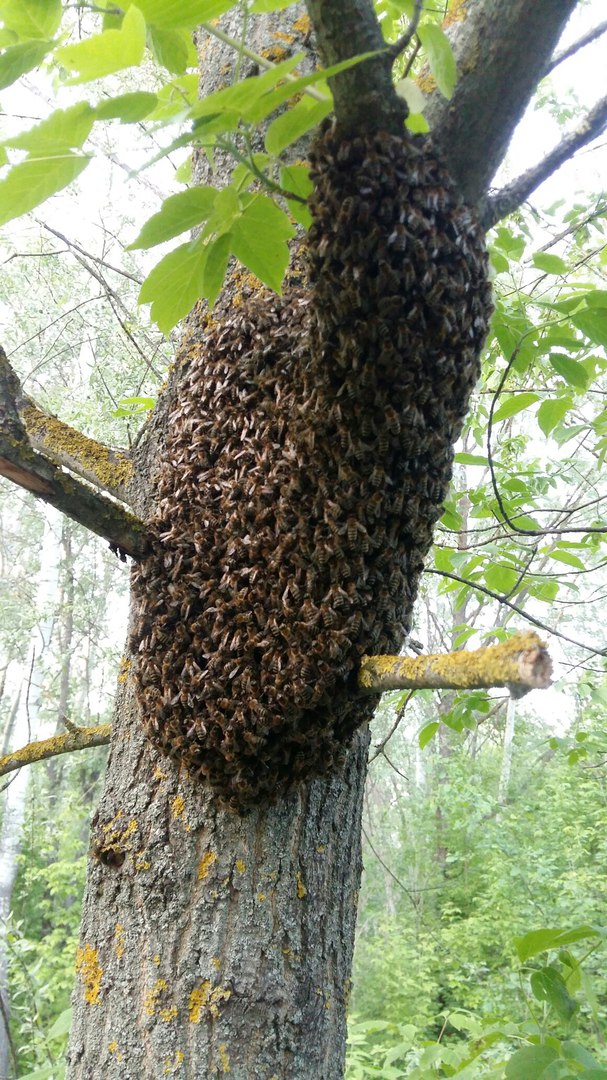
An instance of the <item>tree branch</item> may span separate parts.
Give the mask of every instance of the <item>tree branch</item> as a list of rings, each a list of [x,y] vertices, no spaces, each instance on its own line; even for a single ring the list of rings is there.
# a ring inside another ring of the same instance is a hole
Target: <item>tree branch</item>
[[[357,683],[361,690],[372,692],[400,689],[471,689],[507,686],[514,697],[521,697],[531,689],[546,688],[551,684],[552,664],[544,644],[535,632],[529,631],[515,636],[506,642],[469,652],[465,651],[415,657],[383,656],[363,657]]]
[[[607,96],[597,102],[580,125],[562,139],[560,143],[541,161],[488,199],[482,213],[482,224],[488,229],[501,219],[511,213],[526,200],[534,190],[563,164],[572,157],[575,152],[601,134],[607,124]]]
[[[562,63],[568,59],[581,49],[596,40],[607,31],[607,20],[587,32],[571,45],[555,55],[550,61],[545,70],[544,74],[547,75]]]
[[[124,502],[130,502],[125,490],[132,475],[132,462],[129,453],[115,450],[102,443],[88,437],[66,423],[44,411],[29,396],[21,394],[16,403],[32,447],[44,454],[46,458],[82,477],[100,489],[106,491]]]
[[[109,743],[112,725],[107,723],[88,728],[81,728],[37,742],[30,743],[18,750],[8,754],[0,758],[0,776],[10,773],[32,763],[75,751]]]
[[[535,90],[577,0],[536,0],[531,4],[526,0],[476,0],[455,7],[463,13],[451,23],[449,34],[460,76],[451,101],[447,103],[436,89],[429,95],[425,115],[463,197],[471,206],[482,203],[492,178],[503,158],[512,134]]]
[[[18,380],[7,359],[4,351],[0,346],[0,474],[58,509],[108,541],[112,547],[135,558],[141,557],[147,549],[146,526],[125,508],[88,487],[63,471],[33,449],[17,407],[16,397],[21,392]]]
[[[348,137],[381,130],[401,135],[408,109],[405,102],[396,94],[392,79],[392,66],[395,58],[387,47],[370,0],[306,0],[306,6],[313,24],[318,51],[324,66],[328,67],[361,54],[374,52],[379,53],[328,80],[334,97],[335,114],[340,130]]]

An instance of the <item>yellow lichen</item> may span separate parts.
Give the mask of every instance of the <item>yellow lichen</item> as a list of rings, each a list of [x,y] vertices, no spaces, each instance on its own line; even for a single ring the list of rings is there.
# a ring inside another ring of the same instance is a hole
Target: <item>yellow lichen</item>
[[[131,660],[125,657],[121,658],[119,673],[116,680],[120,683],[124,683],[127,681],[131,667]]]
[[[276,39],[283,41],[288,45],[292,44],[295,39],[293,34],[278,30],[272,33],[272,36]]]
[[[76,969],[84,989],[84,1000],[91,1005],[96,1005],[100,1003],[100,990],[103,971],[99,962],[98,951],[89,944],[85,944],[84,948],[79,947],[76,956]]]
[[[159,1006],[161,996],[168,988],[168,984],[165,979],[159,978],[151,989],[145,994],[144,1001],[144,1008],[148,1016],[154,1016]]]
[[[262,893],[258,893],[256,899],[260,902],[264,902],[266,899],[266,894]]]
[[[178,794],[171,802],[171,811],[172,817],[176,819],[183,818],[185,811],[185,803],[182,795]]]
[[[289,55],[289,50],[283,46],[277,45],[272,45],[262,50],[261,55],[274,63],[279,63],[286,59]]]
[[[158,966],[160,963],[160,956],[159,954],[155,954],[153,958],[153,963]]]
[[[161,1020],[165,1022],[170,1022],[174,1020],[178,1016],[178,1011],[177,1007],[173,1005],[174,1006],[167,1007],[160,1009],[159,1014]]]
[[[58,457],[66,457],[79,464],[107,490],[121,489],[132,477],[132,461],[122,453],[113,451],[108,447],[93,440],[56,418],[48,416],[32,404],[25,408],[22,415],[28,433],[33,440],[38,440],[51,455],[54,451]]]
[[[417,77],[416,81],[419,88],[425,93],[431,93],[436,89],[437,85],[436,80],[429,70],[425,69]]]
[[[219,958],[215,957],[211,958],[211,963],[214,968],[218,971],[219,971],[221,966],[221,962]]]
[[[297,32],[307,37],[311,31],[311,21],[309,16],[306,14],[298,18],[293,24],[293,29]]]
[[[454,23],[463,21],[466,16],[468,0],[451,0],[447,14],[442,23],[442,29],[445,30]]]
[[[116,1040],[112,1040],[108,1045],[108,1054],[115,1056],[118,1061],[122,1061],[124,1057],[123,1053],[119,1050],[119,1045]]]
[[[219,1004],[223,1001],[227,1001],[231,996],[231,991],[218,986],[213,987],[210,980],[206,980],[190,993],[188,1006],[189,1010],[189,1018],[192,1023],[198,1024],[206,1012],[215,1019],[219,1014]]]
[[[151,862],[145,858],[145,851],[142,850],[135,853],[133,857],[133,864],[135,871],[140,872],[149,870],[151,866]]]
[[[163,1075],[172,1075],[180,1069],[184,1060],[184,1055],[182,1051],[177,1050],[173,1059],[169,1056],[164,1059],[163,1064]]]
[[[198,881],[204,881],[207,877],[213,864],[217,861],[217,854],[210,850],[204,854],[200,860],[198,868]]]
[[[242,859],[238,859],[235,864],[235,867],[239,874],[244,874],[246,871],[246,865]]]
[[[302,876],[300,871],[297,871],[295,877],[296,877],[297,895],[299,899],[303,899],[307,894],[307,890],[304,884]]]
[[[115,928],[114,939],[116,955],[118,959],[121,959],[124,954],[125,948],[125,936],[124,927],[122,924],[118,923]]]
[[[323,844],[321,844],[316,847],[316,852],[319,854],[324,854],[326,850],[326,846]]]
[[[225,1074],[229,1072],[230,1066],[230,1059],[227,1050],[226,1045],[222,1043],[219,1046],[219,1054],[221,1066],[221,1071]]]
[[[167,774],[158,766],[156,766],[153,773],[153,778],[160,781],[166,779]]]

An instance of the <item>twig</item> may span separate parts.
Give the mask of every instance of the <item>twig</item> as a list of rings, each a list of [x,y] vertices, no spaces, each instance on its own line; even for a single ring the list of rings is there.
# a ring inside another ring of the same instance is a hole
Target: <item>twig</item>
[[[605,21],[587,32],[571,45],[560,52],[555,54],[548,64],[545,70],[546,75],[552,71],[559,65],[572,56],[582,48],[591,43],[607,31],[607,21]]]
[[[413,15],[406,31],[396,42],[390,45],[387,51],[388,55],[394,62],[408,46],[416,33],[422,11],[424,0],[415,0]]]
[[[106,745],[110,741],[111,723],[107,723],[88,728],[80,728],[76,731],[52,737],[48,739],[30,743],[20,749],[0,758],[0,776],[17,770],[26,765],[74,751],[96,746]]]
[[[403,718],[408,705],[415,693],[415,690],[410,690],[407,694],[404,701],[401,705],[397,712],[395,720],[387,735],[380,743],[376,745],[374,754],[369,757],[369,766],[380,754],[384,753],[384,749],[387,744],[399,726]]]
[[[570,637],[533,616],[519,606],[506,599],[503,595],[498,593],[479,583],[468,580],[451,572],[430,568],[426,568],[423,573],[444,577],[456,581],[488,596],[517,613],[528,622],[550,634],[568,642],[594,655],[607,656],[607,649],[597,649],[585,643]]]
[[[450,653],[420,656],[413,658],[394,656],[366,656],[362,658],[358,678],[359,690],[373,692],[400,689],[470,689],[508,687],[513,697],[520,697],[532,689],[545,689],[551,684],[552,664],[542,640],[532,630],[516,635],[499,645],[483,647],[473,651],[456,650]]]
[[[590,142],[602,132],[607,122],[607,96],[598,101],[588,113],[580,125],[564,137],[558,145],[541,161],[486,200],[481,216],[482,226],[487,229],[518,208],[540,184],[550,176],[578,150]]]

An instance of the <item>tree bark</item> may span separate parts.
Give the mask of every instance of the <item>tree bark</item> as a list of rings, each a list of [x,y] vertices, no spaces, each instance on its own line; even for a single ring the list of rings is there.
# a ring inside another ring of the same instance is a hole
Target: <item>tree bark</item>
[[[104,794],[92,824],[92,843],[80,945],[68,1070],[69,1080],[155,1080],[168,1075],[195,1078],[226,1074],[238,1080],[333,1080],[343,1075],[346,1037],[345,1020],[361,864],[360,825],[368,736],[364,728],[356,734],[342,766],[327,779],[310,781],[270,808],[254,806],[244,817],[222,810],[202,785],[152,749],[142,730],[143,720],[128,659],[123,665]],[[153,474],[162,457],[170,398],[161,403],[134,457],[134,510],[144,518],[154,511]],[[298,4],[262,23],[266,48],[300,47],[303,10]],[[225,51],[208,47],[204,66],[226,78]],[[233,15],[223,24],[236,37]],[[179,393],[179,369],[169,395]],[[204,159],[198,159],[197,179],[204,174]],[[259,53],[264,43],[247,39]]]

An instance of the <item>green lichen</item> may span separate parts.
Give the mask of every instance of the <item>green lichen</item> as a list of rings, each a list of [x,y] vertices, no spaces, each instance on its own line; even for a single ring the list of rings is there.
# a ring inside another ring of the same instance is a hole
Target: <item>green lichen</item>
[[[83,469],[98,479],[101,486],[108,490],[115,490],[124,487],[132,477],[132,463],[127,456],[89,438],[58,419],[47,415],[32,404],[23,410],[23,418],[29,435],[36,438],[52,453],[63,455],[80,464]]]

